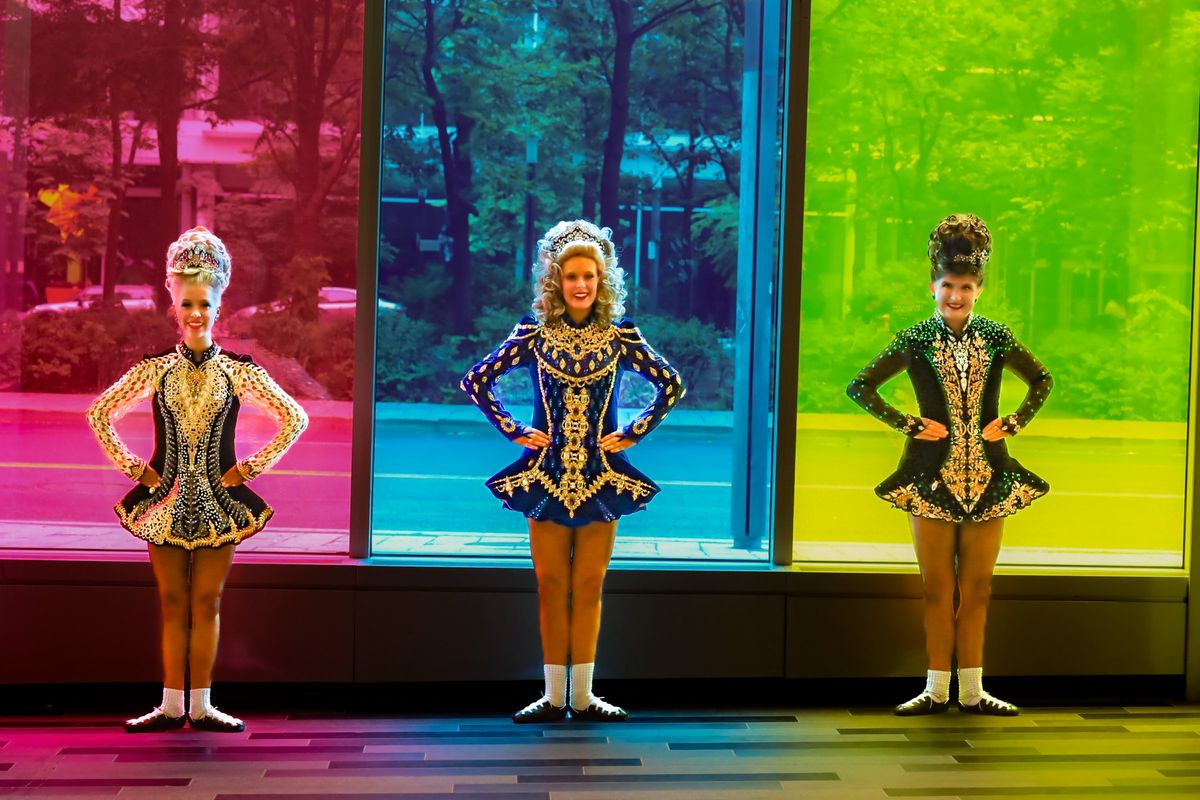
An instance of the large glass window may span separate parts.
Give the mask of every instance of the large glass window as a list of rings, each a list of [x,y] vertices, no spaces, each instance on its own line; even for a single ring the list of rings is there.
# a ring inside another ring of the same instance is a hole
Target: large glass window
[[[905,439],[852,406],[843,392],[847,384],[899,331],[932,313],[925,246],[932,225],[951,211],[976,212],[990,225],[996,247],[977,312],[1005,323],[1053,372],[1056,387],[1040,417],[1008,444],[1015,458],[1050,481],[1051,494],[1008,522],[1002,565],[1183,567],[1197,166],[1197,98],[1200,93],[1200,8],[1194,0],[1105,0],[1081,10],[1060,4],[951,0],[935,7],[913,3],[859,4],[813,1],[796,472],[795,559],[803,561],[913,561],[906,521],[872,494],[872,486],[893,472]],[[907,377],[888,384],[884,396],[906,411],[916,411]],[[1001,414],[1016,410],[1025,386],[1010,375],[1003,388]]]
[[[749,437],[767,441],[765,423],[750,425],[748,384],[769,369],[770,325],[751,337],[754,310],[768,314],[779,146],[781,3],[619,2],[546,3],[490,1],[446,3],[391,0],[387,4],[382,154],[372,550],[374,554],[526,555],[526,520],[502,508],[483,483],[521,453],[495,432],[457,387],[463,373],[495,348],[531,308],[534,243],[557,220],[583,217],[612,228],[627,278],[627,309],[652,345],[680,370],[690,389],[686,399],[647,440],[628,452],[631,461],[664,489],[646,511],[622,519],[616,555],[629,557],[765,559],[764,525],[747,526],[748,509],[765,507],[767,481],[749,482],[743,467]],[[530,421],[533,387],[524,371],[502,380],[496,391],[517,417]],[[626,376],[619,395],[620,418],[627,420],[652,397],[652,386]],[[766,411],[767,396],[760,392],[752,400]]]
[[[348,548],[350,446],[362,0],[232,3],[209,0],[64,0],[7,3],[3,23],[2,131],[0,138],[0,432],[0,548],[142,549],[144,544],[120,529],[111,509],[131,484],[107,462],[83,417],[93,397],[145,353],[161,352],[178,340],[162,279],[166,246],[181,230],[202,223],[224,239],[233,257],[233,276],[213,338],[229,351],[249,354],[306,407],[313,423],[289,454],[254,487],[278,512],[265,531],[242,545],[243,550],[342,553]],[[118,431],[136,453],[148,457],[154,434],[147,405],[118,422]],[[239,427],[239,453],[252,452],[275,428],[267,416],[246,408]]]

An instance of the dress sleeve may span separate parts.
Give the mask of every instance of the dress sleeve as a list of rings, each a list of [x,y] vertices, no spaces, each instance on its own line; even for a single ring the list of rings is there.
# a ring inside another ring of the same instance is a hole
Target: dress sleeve
[[[278,426],[277,434],[258,451],[236,463],[236,467],[246,481],[252,480],[276,464],[306,428],[309,420],[303,408],[272,379],[264,368],[248,360],[235,362],[231,373],[234,391],[240,402],[259,408],[272,417]]]
[[[1053,379],[1047,368],[1006,329],[1005,357],[1004,366],[1020,377],[1028,386],[1025,398],[1016,412],[1003,418],[1003,429],[1013,435],[1019,433],[1034,417],[1041,409],[1053,387]]]
[[[512,370],[528,366],[534,357],[531,346],[539,326],[535,317],[526,314],[518,323],[505,341],[494,351],[470,369],[460,382],[460,387],[494,427],[510,441],[520,438],[528,431],[527,426],[514,418],[495,394],[494,385],[499,378]]]
[[[686,387],[678,371],[649,345],[632,319],[626,317],[616,323],[620,346],[620,364],[625,369],[634,371],[653,384],[656,389],[656,397],[621,432],[623,436],[636,442],[646,436],[662,422],[677,402],[686,395]]]
[[[159,378],[162,373],[161,364],[148,358],[137,363],[93,401],[87,412],[88,423],[109,460],[130,479],[139,481],[147,462],[133,454],[119,437],[112,423],[122,417],[130,410],[153,395]]]
[[[898,335],[892,343],[855,377],[846,388],[848,396],[870,414],[894,429],[911,437],[924,430],[920,418],[902,412],[885,401],[878,392],[879,387],[906,369],[909,363],[909,350],[902,338]]]

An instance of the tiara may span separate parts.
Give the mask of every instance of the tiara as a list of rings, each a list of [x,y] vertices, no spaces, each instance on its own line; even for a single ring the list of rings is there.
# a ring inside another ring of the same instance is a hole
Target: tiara
[[[194,245],[177,255],[167,270],[173,273],[191,275],[200,272],[206,272],[216,274],[222,271],[215,255],[200,245]]]
[[[978,266],[983,266],[988,262],[990,255],[989,251],[980,249],[972,251],[970,254],[957,254],[950,260],[955,263],[968,263]]]
[[[551,247],[555,253],[561,252],[564,247],[569,243],[576,241],[585,241],[594,243],[603,246],[605,240],[595,235],[576,223],[566,231],[550,240]]]

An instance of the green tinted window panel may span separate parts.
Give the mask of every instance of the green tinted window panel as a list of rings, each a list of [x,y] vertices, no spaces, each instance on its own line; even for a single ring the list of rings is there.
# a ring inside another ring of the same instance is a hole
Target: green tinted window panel
[[[895,332],[932,313],[925,248],[930,228],[946,214],[963,210],[981,215],[991,227],[996,247],[977,312],[1006,323],[1049,367],[1057,385],[1042,414],[1009,445],[1013,456],[1051,483],[1051,494],[1008,521],[1002,565],[1183,567],[1189,382],[1197,187],[1197,99],[1200,94],[1200,0],[1066,2],[976,2],[858,4],[813,0],[809,98],[796,486],[796,559],[803,561],[913,561],[905,517],[874,496],[871,488],[895,469],[905,439],[857,409],[843,394],[848,380],[886,346]],[[908,381],[903,374],[886,386],[883,395],[906,411],[916,411]],[[1018,378],[1005,379],[1001,413],[1014,411],[1025,389]]]

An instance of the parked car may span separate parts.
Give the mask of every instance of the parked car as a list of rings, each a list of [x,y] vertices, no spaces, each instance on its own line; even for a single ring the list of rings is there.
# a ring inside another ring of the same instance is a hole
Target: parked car
[[[356,289],[352,287],[325,286],[319,290],[318,301],[318,312],[323,315],[353,315],[357,307]],[[275,312],[282,311],[284,306],[280,300],[269,303],[244,307],[233,313],[233,319],[245,320],[260,312]],[[379,312],[399,312],[404,310],[401,305],[390,301],[378,299]]]
[[[39,304],[30,309],[30,313],[43,312],[67,312],[83,310],[97,306],[101,302],[104,288],[100,285],[93,285],[85,288],[71,300],[60,302]],[[114,288],[115,296],[128,311],[143,310],[155,310],[153,286],[142,284],[117,284]]]

